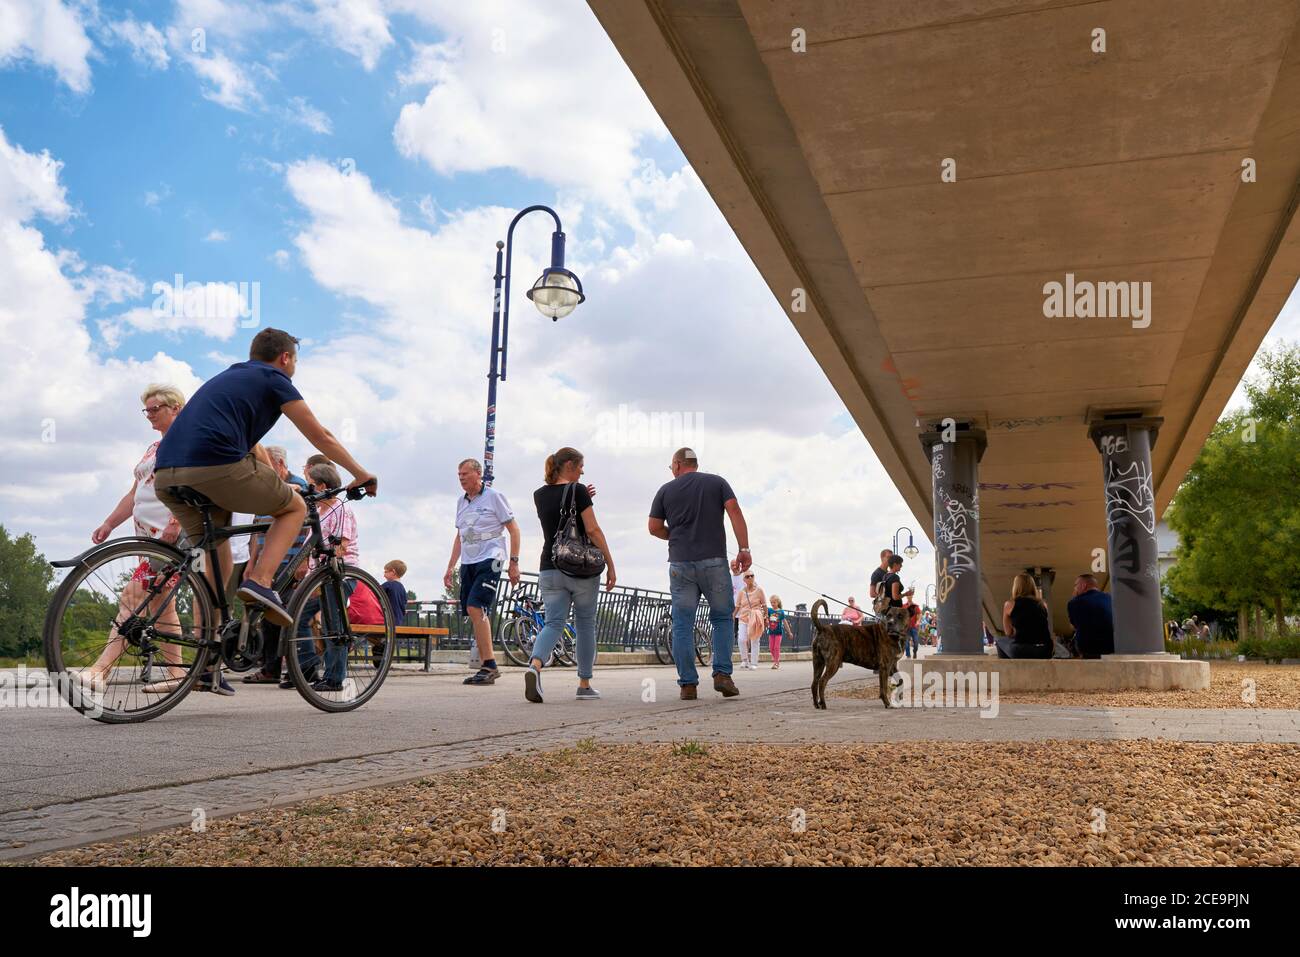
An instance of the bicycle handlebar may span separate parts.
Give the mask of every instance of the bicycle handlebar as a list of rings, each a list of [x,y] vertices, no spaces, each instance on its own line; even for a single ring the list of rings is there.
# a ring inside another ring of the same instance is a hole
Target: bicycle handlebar
[[[354,501],[366,497],[372,497],[367,486],[359,486],[352,488],[345,486],[318,491],[297,489],[304,499],[315,502],[335,497],[340,494],[344,494],[347,499]]]

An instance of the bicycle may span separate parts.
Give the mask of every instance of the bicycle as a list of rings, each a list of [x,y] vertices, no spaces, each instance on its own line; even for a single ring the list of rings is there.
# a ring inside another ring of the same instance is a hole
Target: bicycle
[[[185,549],[156,539],[133,537],[104,542],[69,560],[51,562],[53,567],[71,569],[52,599],[44,625],[44,655],[52,683],[73,708],[98,721],[115,724],[142,722],[162,715],[180,703],[202,678],[213,688],[225,667],[244,671],[261,660],[266,631],[278,629],[278,654],[287,659],[290,678],[303,699],[326,712],[354,711],[375,696],[388,673],[396,644],[393,614],[380,585],[372,576],[332,552],[339,539],[322,535],[317,502],[342,494],[352,501],[365,497],[365,489],[297,490],[307,502],[310,535],[300,551],[280,568],[272,586],[286,602],[292,624],[282,627],[265,620],[261,607],[246,603],[243,619],[233,617],[223,589],[214,589],[203,569],[218,566],[218,545],[232,536],[267,531],[271,523],[214,528],[210,514],[213,502],[191,488],[175,486],[169,491],[202,511],[204,530],[200,540]],[[381,634],[354,632],[346,613],[350,595],[361,586],[370,589],[385,617]],[[342,691],[315,690],[311,674],[322,657],[327,670],[343,666]],[[105,677],[98,681],[83,674],[92,663],[111,655]],[[297,585],[297,572],[310,557],[316,564]],[[163,681],[146,685],[144,675],[163,674]]]
[[[664,665],[673,664],[672,643],[671,612],[667,612],[662,619],[654,639],[654,651],[659,662]],[[697,623],[694,629],[694,647],[698,663],[702,666],[707,664],[712,647],[712,627],[710,623]]]
[[[501,644],[508,658],[516,665],[527,666],[533,657],[534,644],[544,624],[544,615],[541,605],[534,600],[522,599],[517,604],[514,616],[502,626]],[[552,654],[552,663],[567,666],[575,665],[576,634],[571,623],[566,622]]]

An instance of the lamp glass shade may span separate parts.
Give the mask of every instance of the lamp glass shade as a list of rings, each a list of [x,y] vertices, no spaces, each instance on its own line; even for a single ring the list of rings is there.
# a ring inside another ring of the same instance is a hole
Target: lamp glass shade
[[[529,291],[527,295],[542,314],[553,319],[557,319],[569,315],[585,298],[575,277],[566,270],[547,269]]]
[[[919,553],[919,549],[914,545],[909,544],[904,550],[904,555],[909,558],[915,558]]]

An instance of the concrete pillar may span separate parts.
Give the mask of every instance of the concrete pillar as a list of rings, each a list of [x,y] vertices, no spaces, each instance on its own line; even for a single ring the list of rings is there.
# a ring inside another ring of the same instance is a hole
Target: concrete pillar
[[[1033,567],[1024,570],[1035,579],[1047,608],[1049,624],[1049,629],[1053,635],[1057,634],[1054,627],[1051,596],[1055,575],[1055,570],[1051,568]]]
[[[1151,454],[1162,418],[1117,418],[1093,420],[1088,433],[1102,456],[1108,540],[1107,554],[1113,607],[1116,655],[1164,654],[1162,608],[1158,568],[1158,552]]]
[[[944,655],[983,655],[979,538],[978,465],[987,445],[985,431],[949,421],[947,427],[935,426],[920,435],[920,439],[931,463],[936,571],[938,630]]]

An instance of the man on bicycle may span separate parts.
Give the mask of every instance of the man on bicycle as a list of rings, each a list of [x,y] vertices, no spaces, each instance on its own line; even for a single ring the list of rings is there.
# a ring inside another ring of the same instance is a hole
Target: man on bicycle
[[[210,499],[217,506],[210,511],[216,528],[229,524],[232,511],[273,516],[254,567],[236,590],[241,600],[261,605],[268,620],[283,627],[293,624],[283,603],[271,586],[274,574],[299,533],[306,515],[306,503],[291,485],[252,453],[253,448],[284,413],[310,443],[355,477],[348,487],[366,486],[370,495],[377,493],[377,478],[359,465],[331,433],[317,419],[291,381],[296,369],[298,339],[283,331],[267,327],[252,339],[249,361],[234,364],[202,385],[177,417],[157,449],[155,480],[156,496],[172,511],[193,543],[199,540],[203,532],[202,511],[177,499],[168,488],[186,485]],[[231,551],[228,539],[219,544],[220,570],[207,569],[208,577],[219,591],[231,572]]]

